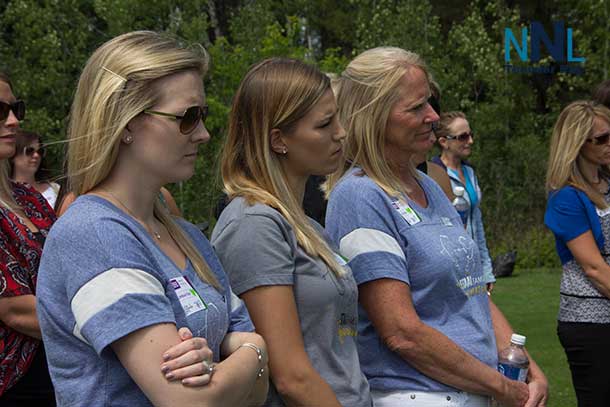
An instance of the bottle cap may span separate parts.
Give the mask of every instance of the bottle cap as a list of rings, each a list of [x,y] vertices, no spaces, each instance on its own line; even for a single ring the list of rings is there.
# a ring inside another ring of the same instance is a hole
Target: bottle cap
[[[465,189],[463,187],[459,186],[455,186],[453,189],[453,191],[454,195],[459,196],[463,196],[465,191]]]
[[[511,343],[522,346],[525,345],[526,341],[526,337],[522,335],[516,334],[512,334],[511,339]]]

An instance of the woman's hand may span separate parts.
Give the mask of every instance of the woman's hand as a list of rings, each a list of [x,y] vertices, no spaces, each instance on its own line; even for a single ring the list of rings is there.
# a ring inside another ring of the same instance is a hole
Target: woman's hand
[[[161,371],[168,381],[181,380],[182,384],[188,386],[204,386],[210,382],[213,371],[213,353],[207,345],[206,339],[193,336],[191,332],[188,328],[184,327],[179,329],[178,333],[182,342],[168,349],[163,355],[164,362],[161,365]]]

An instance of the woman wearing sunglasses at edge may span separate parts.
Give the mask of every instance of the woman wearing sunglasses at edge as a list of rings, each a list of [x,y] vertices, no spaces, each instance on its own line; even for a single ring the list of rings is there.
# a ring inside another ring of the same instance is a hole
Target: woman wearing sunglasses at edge
[[[45,171],[44,165],[45,148],[42,144],[40,135],[31,131],[19,130],[17,139],[15,156],[10,160],[11,164],[11,169],[10,176],[14,181],[22,183],[28,183],[44,196],[51,207],[54,207],[59,191],[59,184],[41,179],[41,173]]]
[[[249,69],[235,96],[230,116],[228,137],[222,154],[221,169],[225,192],[231,201],[221,214],[211,239],[237,294],[245,301],[256,328],[268,344],[271,387],[265,406],[370,407],[372,402],[367,381],[361,371],[356,348],[357,312],[357,288],[350,270],[327,240],[323,228],[305,214],[302,207],[306,182],[311,175],[326,175],[336,170],[342,163],[344,131],[338,120],[337,109],[329,78],[315,67],[296,60],[274,58],[262,62]]]
[[[349,165],[332,174],[326,186],[330,193],[325,227],[353,271],[359,290],[358,348],[362,368],[369,381],[375,407],[435,406],[489,407],[492,395],[503,405],[514,407],[542,407],[546,405],[548,382],[537,364],[530,358],[529,384],[508,379],[497,371],[497,351],[509,345],[512,328],[487,294],[476,245],[466,232],[459,216],[437,183],[414,168],[412,158],[429,148],[433,123],[440,119],[429,104],[431,75],[423,61],[417,54],[393,47],[380,47],[363,52],[350,62],[341,75],[338,97],[339,115],[347,133],[345,151]]]
[[[55,219],[54,213],[43,197],[33,188],[26,184],[11,182],[8,177],[9,165],[8,159],[15,154],[19,122],[25,118],[25,104],[15,98],[9,78],[0,72],[0,404],[4,407],[15,407],[27,405],[34,405],[44,407],[55,406],[54,392],[49,375],[36,312],[35,299],[38,267],[44,241],[51,226]]]
[[[466,160],[471,155],[474,136],[464,113],[455,111],[441,114],[438,129],[436,130],[437,142],[441,149],[441,155],[433,158],[432,162],[443,167],[447,172],[453,189],[458,186],[464,188],[464,197],[469,205],[469,214],[465,225],[468,232],[476,243],[479,250],[480,258],[487,290],[491,293],[496,280],[493,274],[492,263],[487,245],[480,206],[482,195],[478,180],[473,168]]]
[[[48,362],[60,406],[108,405],[161,406],[226,406],[261,405],[267,393],[266,348],[263,339],[254,332],[246,308],[232,292],[225,274],[209,243],[195,226],[181,219],[174,220],[162,206],[157,194],[163,184],[185,180],[192,176],[199,146],[210,138],[203,122],[205,99],[202,78],[207,69],[207,55],[201,47],[185,47],[174,39],[148,30],[122,34],[104,44],[93,53],[81,74],[71,111],[68,135],[68,166],[69,188],[78,197],[55,225],[45,245],[39,281],[38,313],[44,338],[48,341]],[[202,360],[198,355],[187,354],[167,363],[167,349],[181,342],[177,327],[188,327],[194,336],[206,339],[213,354]],[[191,379],[175,380],[187,376]]]
[[[551,139],[546,185],[548,196],[545,224],[554,233],[557,251],[562,264],[563,272],[561,282],[557,332],[568,360],[579,407],[610,406],[610,376],[606,373],[610,360],[610,275],[610,168],[610,110],[602,105],[589,101],[578,101],[570,104],[560,114],[554,127]]]

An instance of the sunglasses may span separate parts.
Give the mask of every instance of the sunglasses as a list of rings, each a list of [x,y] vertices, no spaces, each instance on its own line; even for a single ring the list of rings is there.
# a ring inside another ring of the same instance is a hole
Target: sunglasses
[[[21,121],[25,118],[25,114],[26,108],[24,101],[18,101],[10,104],[5,102],[0,102],[0,121],[3,121],[9,118],[10,111],[12,111],[17,119]]]
[[[26,156],[31,157],[36,153],[41,157],[45,157],[46,151],[44,147],[35,148],[37,147],[35,147],[29,146],[24,148],[22,154]]]
[[[178,115],[152,110],[145,110],[144,113],[149,114],[162,116],[171,118],[180,122],[179,128],[181,133],[187,135],[194,131],[200,121],[205,123],[207,118],[209,109],[207,105],[205,106],[192,106],[187,108],[182,115]]]
[[[460,142],[464,142],[468,140],[469,139],[473,139],[474,141],[474,134],[473,132],[465,133],[467,132],[454,136],[452,135],[445,136],[446,139],[451,140],[457,140]]]
[[[595,145],[603,145],[607,144],[610,140],[610,132],[606,132],[598,136],[591,138],[589,138],[585,141],[590,142],[591,142]]]

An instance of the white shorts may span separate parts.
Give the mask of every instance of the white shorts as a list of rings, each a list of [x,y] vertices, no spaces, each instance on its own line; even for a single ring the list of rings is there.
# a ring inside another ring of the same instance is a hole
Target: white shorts
[[[431,392],[409,391],[385,391],[371,390],[371,392],[375,407],[491,407],[491,397],[464,392]]]

